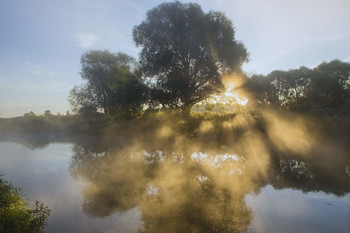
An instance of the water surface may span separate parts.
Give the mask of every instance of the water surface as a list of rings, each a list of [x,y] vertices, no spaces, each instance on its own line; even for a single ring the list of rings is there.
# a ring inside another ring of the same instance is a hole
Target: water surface
[[[350,177],[348,169],[349,159],[346,155],[332,155],[332,161],[325,156],[275,156],[265,157],[264,153],[255,156],[227,146],[216,147],[211,144],[179,139],[144,143],[137,141],[110,144],[95,139],[78,142],[63,142],[55,139],[42,143],[42,138],[31,135],[17,140],[8,140],[0,143],[0,172],[15,185],[22,188],[26,198],[32,201],[37,200],[44,202],[52,211],[48,224],[47,230],[53,232],[284,232],[348,232],[350,228]]]

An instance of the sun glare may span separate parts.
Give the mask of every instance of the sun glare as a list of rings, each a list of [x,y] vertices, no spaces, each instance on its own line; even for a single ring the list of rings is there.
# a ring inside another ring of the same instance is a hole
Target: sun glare
[[[231,104],[235,103],[241,105],[246,105],[248,101],[249,100],[245,97],[241,95],[243,94],[239,92],[241,85],[242,87],[245,81],[243,77],[239,75],[235,74],[231,75],[226,75],[222,77],[222,81],[226,89],[226,91],[223,95],[219,96],[218,95],[219,102],[226,104]]]
[[[240,105],[244,105],[243,106],[247,104],[248,100],[247,98],[243,96],[239,96],[236,92],[232,91],[226,91],[224,94],[224,98],[223,98],[222,102],[227,103],[231,102],[235,102]]]
[[[242,88],[240,88],[244,85],[245,79],[238,75],[226,75],[222,77],[222,82],[226,90],[226,91],[218,95],[215,95],[211,97],[211,98],[206,101],[209,103],[216,104],[218,103],[226,105],[234,105],[236,104],[244,106],[248,103],[248,98],[246,98]]]

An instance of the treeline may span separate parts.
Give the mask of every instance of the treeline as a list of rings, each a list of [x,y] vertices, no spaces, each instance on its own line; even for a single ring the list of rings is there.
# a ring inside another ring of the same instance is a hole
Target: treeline
[[[81,133],[98,132],[104,128],[104,125],[108,124],[102,114],[97,113],[88,117],[82,115],[68,114],[63,115],[61,114],[51,114],[50,110],[46,110],[44,115],[37,115],[33,112],[26,113],[22,116],[18,117],[6,118],[0,118],[0,140],[3,135],[10,134],[33,133],[69,133],[73,132],[77,134]]]
[[[106,50],[94,50],[85,52],[81,58],[81,76],[85,84],[72,88],[68,98],[74,114],[81,116],[85,119],[96,119],[102,116],[108,119],[128,119],[137,118],[148,113],[177,110],[181,111],[183,117],[188,119],[192,106],[200,105],[216,96],[225,93],[226,88],[222,79],[226,76],[237,76],[244,80],[244,84],[232,90],[230,94],[234,100],[234,94],[241,93],[249,99],[248,106],[265,104],[294,111],[329,114],[346,114],[350,112],[350,64],[336,60],[327,63],[323,63],[312,69],[304,67],[287,71],[274,71],[267,75],[255,75],[248,77],[241,68],[242,64],[248,61],[248,53],[242,42],[235,39],[235,31],[232,22],[221,12],[212,11],[205,13],[197,3],[183,3],[176,1],[161,4],[147,12],[146,19],[133,29],[133,39],[136,45],[141,48],[139,61],[124,53],[113,53]],[[49,111],[44,118],[34,116],[31,112],[25,115],[35,123],[27,126],[35,127],[49,119],[55,119]],[[67,126],[64,121],[70,122],[74,117],[62,116],[63,129]],[[206,104],[205,110],[214,109],[214,104]],[[217,101],[215,105],[224,105],[223,101]]]
[[[224,87],[220,79],[222,75],[235,72],[240,72],[241,65],[248,60],[248,54],[243,44],[235,39],[235,33],[232,22],[221,12],[212,11],[205,13],[198,4],[177,2],[163,3],[148,11],[146,19],[133,29],[133,39],[137,47],[141,47],[140,58],[138,62],[131,57],[123,53],[114,54],[107,51],[90,51],[82,55],[81,62],[81,77],[87,81],[85,85],[75,87],[71,92],[69,98],[75,112],[86,115],[102,112],[108,118],[134,118],[140,115],[145,110],[150,111],[160,109],[181,109],[184,117],[188,118],[192,106],[223,90]]]
[[[334,113],[338,114],[345,113],[350,113],[350,63],[343,62],[339,60],[334,60],[328,63],[324,62],[313,68],[301,67],[298,69],[292,69],[288,71],[282,71],[276,70],[267,75],[254,75],[247,80],[245,87],[252,96],[249,100],[259,104],[263,103],[287,108],[294,111],[300,111],[320,114],[318,113],[330,114]]]
[[[75,87],[70,93],[69,98],[73,112],[85,116],[104,114],[107,119],[129,119],[138,117],[147,112],[155,112],[159,110],[180,110],[184,118],[188,118],[192,107],[197,106],[217,95],[221,95],[226,91],[222,76],[239,76],[245,80],[245,84],[235,91],[244,93],[249,100],[249,104],[266,104],[288,109],[294,111],[299,111],[329,114],[341,114],[350,112],[350,101],[349,80],[350,64],[336,60],[327,63],[323,63],[312,69],[304,67],[287,71],[274,71],[267,75],[254,75],[248,78],[241,69],[242,64],[248,61],[248,54],[243,44],[235,39],[235,32],[232,22],[223,13],[212,11],[205,13],[198,4],[190,3],[175,2],[163,3],[148,11],[146,19],[140,24],[134,27],[133,38],[136,46],[141,47],[140,57],[139,61],[123,53],[112,53],[106,50],[95,50],[84,53],[81,58],[81,77],[87,82],[83,85]],[[206,111],[213,108],[212,104],[205,107]],[[218,101],[216,105],[225,104]]]

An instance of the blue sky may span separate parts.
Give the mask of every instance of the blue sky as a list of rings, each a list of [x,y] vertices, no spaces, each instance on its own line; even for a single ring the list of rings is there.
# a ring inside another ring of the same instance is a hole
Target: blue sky
[[[131,0],[127,1],[117,0],[62,0],[58,1],[38,0],[0,0],[0,117],[18,116],[30,111],[40,114],[49,109],[54,113],[59,112],[64,113],[70,109],[67,97],[71,88],[82,83],[79,73],[81,54],[91,49],[107,49],[113,52],[122,51],[137,58],[139,49],[135,47],[132,38],[132,28],[144,19],[147,11],[163,1],[153,0]],[[324,61],[339,59],[350,62],[350,1],[345,0],[192,0],[201,5],[204,11],[215,10],[224,12],[232,20],[236,30],[236,38],[244,43],[250,54],[250,62],[244,65],[244,70],[250,74],[257,73],[266,74],[276,69],[287,69],[303,66],[312,67]]]

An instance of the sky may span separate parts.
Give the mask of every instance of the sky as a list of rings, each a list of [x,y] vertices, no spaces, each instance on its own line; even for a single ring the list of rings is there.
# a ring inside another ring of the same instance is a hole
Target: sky
[[[94,49],[107,49],[112,52],[123,52],[137,58],[140,48],[136,48],[132,38],[132,29],[146,18],[146,12],[164,1],[152,0],[56,0],[0,0],[0,117],[20,116],[27,112],[32,111],[38,115],[49,109],[54,115],[58,112],[65,114],[70,108],[67,96],[72,88],[83,83],[80,74],[80,57],[84,52]],[[250,74],[267,74],[274,70],[286,70],[303,66],[314,67],[320,63],[338,59],[350,62],[350,0],[191,0],[199,4],[206,13],[211,10],[224,12],[232,21],[235,28],[235,38],[243,42],[249,53],[249,62],[243,65],[243,70]]]

